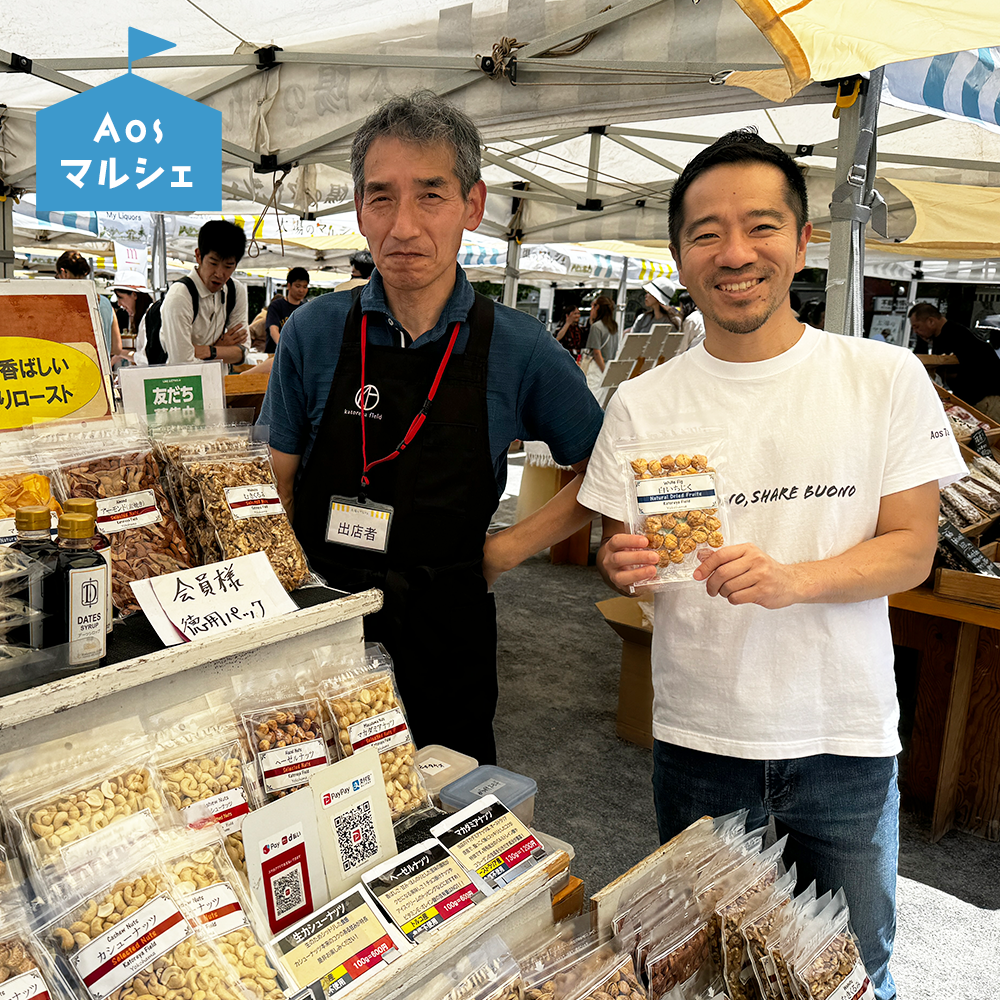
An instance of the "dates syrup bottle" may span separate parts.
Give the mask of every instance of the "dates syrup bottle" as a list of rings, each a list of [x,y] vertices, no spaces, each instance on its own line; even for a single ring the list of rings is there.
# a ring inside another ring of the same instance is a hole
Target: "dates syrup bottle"
[[[95,520],[90,514],[64,513],[59,519],[58,559],[54,576],[61,603],[60,609],[68,646],[67,664],[75,668],[97,667],[106,652],[106,624],[107,592],[110,584],[107,562],[93,547]]]
[[[95,532],[92,539],[92,548],[102,556],[107,564],[109,577],[109,585],[107,589],[106,625],[108,634],[112,631],[113,623],[112,619],[113,615],[112,590],[110,584],[112,568],[111,555],[111,541],[107,536],[97,531],[95,526]],[[94,518],[96,527],[97,511],[97,504],[94,498],[75,497],[67,500],[62,504],[64,513],[79,513],[88,515]]]
[[[38,618],[28,624],[11,629],[6,640],[12,645],[41,649],[59,645],[67,640],[63,639],[64,624],[52,613],[58,610],[54,578],[59,552],[57,545],[51,538],[51,511],[47,506],[24,506],[15,511],[15,526],[18,537],[9,547],[37,561],[42,567],[42,574],[32,576],[21,589],[12,594],[13,598],[43,613],[44,617]]]

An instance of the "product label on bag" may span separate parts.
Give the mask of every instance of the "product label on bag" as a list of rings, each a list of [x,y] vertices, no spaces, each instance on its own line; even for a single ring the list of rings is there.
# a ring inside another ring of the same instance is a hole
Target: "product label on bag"
[[[308,781],[308,771],[313,768],[326,766],[328,762],[324,740],[320,738],[267,751],[260,751],[258,756],[263,783],[266,792],[270,793],[298,786]]]
[[[381,866],[363,876],[363,881],[403,933],[412,941],[483,898],[483,893],[470,882],[469,876],[441,844],[431,841],[420,845],[404,853],[387,865]]]
[[[188,827],[200,828],[212,820],[220,824],[222,834],[229,835],[241,830],[243,818],[250,812],[246,793],[243,787],[237,786],[181,809],[181,814]]]
[[[185,898],[209,937],[213,939],[247,926],[248,922],[244,911],[233,889],[226,882],[221,882],[190,894]]]
[[[396,945],[375,909],[370,897],[363,890],[355,889],[320,909],[299,926],[276,939],[275,946],[292,980],[299,986],[319,986],[313,995],[331,997],[365,974],[394,959],[398,953]]]
[[[875,994],[873,986],[867,974],[862,962],[858,959],[852,970],[828,996],[827,1000],[875,1000]]]
[[[639,511],[644,516],[668,514],[684,511],[706,509],[719,507],[715,483],[715,475],[705,472],[688,475],[634,481],[636,499]]]
[[[69,643],[68,664],[73,665],[88,663],[102,659],[106,653],[108,573],[107,565],[102,562],[100,566],[81,569],[68,569],[68,589]]]
[[[277,488],[270,484],[255,485],[224,488],[226,500],[233,517],[237,520],[276,515],[284,513],[284,509],[279,498]]]
[[[468,873],[478,875],[492,890],[505,885],[541,861],[546,855],[544,847],[519,819],[493,796],[487,796],[434,827],[430,831],[451,853]]]
[[[70,957],[69,961],[94,1000],[102,1000],[123,986],[158,959],[165,956],[191,935],[192,929],[168,894],[161,893],[107,931],[96,937]]]
[[[142,490],[97,500],[97,512],[96,525],[99,532],[105,534],[112,534],[125,530],[159,523],[164,519],[157,506],[154,490]]]
[[[407,725],[401,709],[394,708],[373,717],[364,719],[348,726],[348,734],[354,752],[369,746],[374,747],[379,753],[383,753],[400,745],[411,742]]]
[[[50,995],[43,978],[36,968],[0,983],[0,1000],[50,1000]]]

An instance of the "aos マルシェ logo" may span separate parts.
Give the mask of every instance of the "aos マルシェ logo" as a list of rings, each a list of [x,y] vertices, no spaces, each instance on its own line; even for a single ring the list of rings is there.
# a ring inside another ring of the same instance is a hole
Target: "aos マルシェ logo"
[[[148,211],[161,212],[216,211],[221,210],[221,112],[133,74],[132,61],[172,47],[174,43],[129,27],[129,69],[126,74],[39,111],[36,116],[37,206],[44,211]]]

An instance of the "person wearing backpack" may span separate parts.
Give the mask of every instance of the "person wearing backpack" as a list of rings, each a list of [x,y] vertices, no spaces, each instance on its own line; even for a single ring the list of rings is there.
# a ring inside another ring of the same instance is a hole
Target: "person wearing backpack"
[[[135,355],[135,364],[187,364],[199,361],[220,360],[232,365],[244,363],[250,342],[246,288],[231,277],[245,251],[246,239],[242,228],[225,220],[211,220],[199,229],[196,266],[188,275],[171,285],[163,299],[148,308],[139,329]]]

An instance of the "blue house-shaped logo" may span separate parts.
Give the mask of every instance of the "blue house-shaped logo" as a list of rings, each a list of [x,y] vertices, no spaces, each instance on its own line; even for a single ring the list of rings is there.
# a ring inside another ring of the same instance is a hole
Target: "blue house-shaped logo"
[[[131,60],[173,45],[168,42],[129,28],[130,72],[38,112],[36,118],[37,207],[44,211],[148,211],[161,212],[220,211],[221,207],[221,113],[131,73]]]

